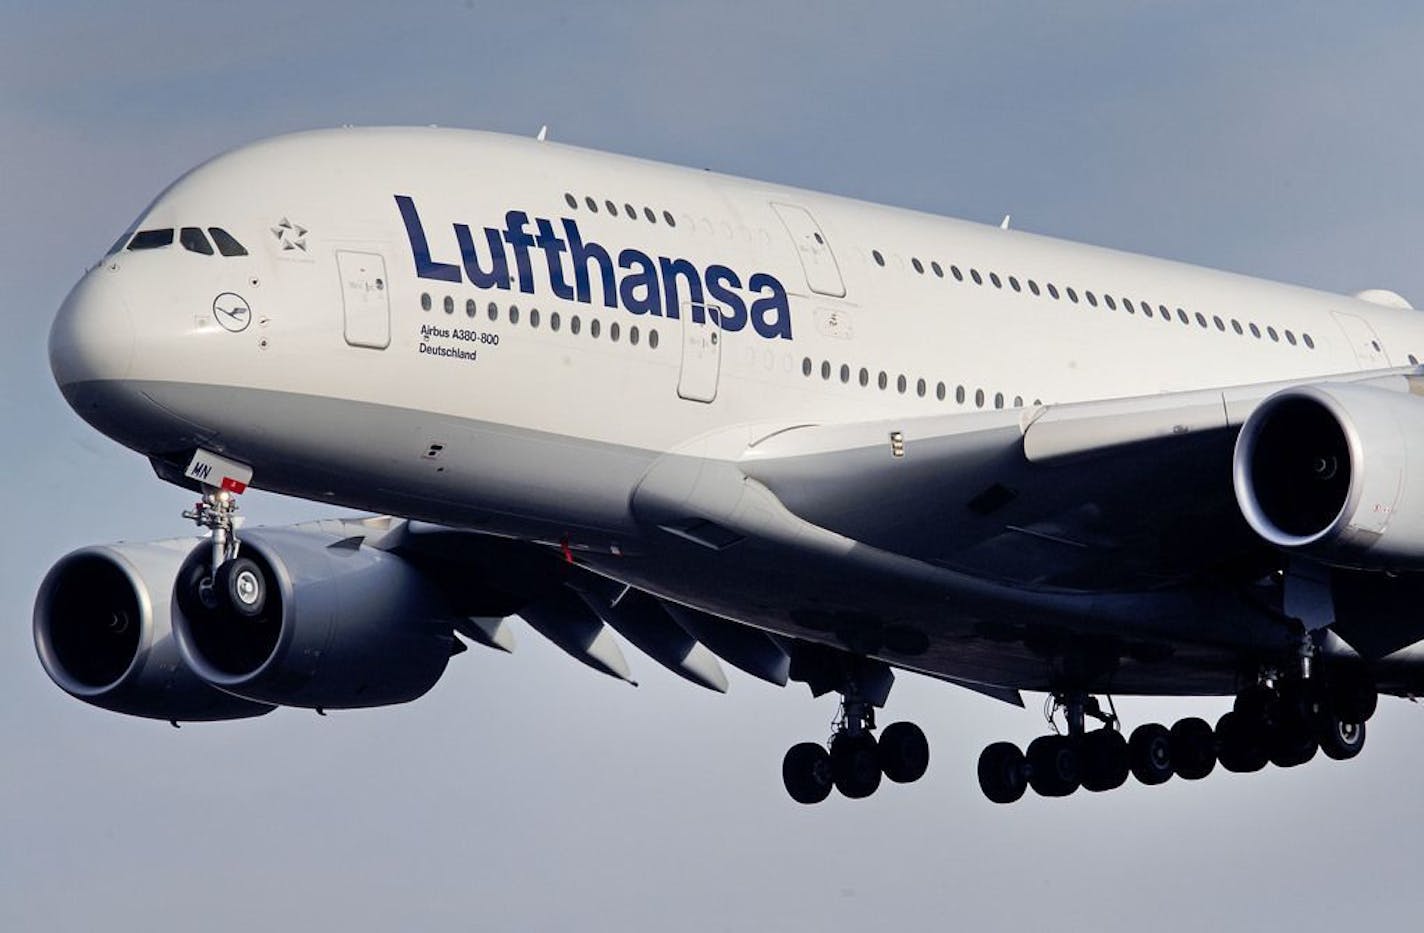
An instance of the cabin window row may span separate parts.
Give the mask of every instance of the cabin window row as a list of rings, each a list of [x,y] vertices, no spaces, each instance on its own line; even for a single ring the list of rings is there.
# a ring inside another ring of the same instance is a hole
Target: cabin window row
[[[1023,397],[1016,395],[1010,401],[1003,392],[988,393],[982,387],[971,390],[961,384],[953,387],[953,397],[956,404],[963,405],[971,403],[978,408],[992,407],[996,409],[1025,407]],[[904,373],[893,377],[882,369],[874,377],[873,383],[880,391],[893,391],[902,395],[913,393],[922,399],[930,394],[931,384],[923,377],[911,381]],[[822,360],[819,365],[819,377],[827,383],[838,379],[840,383],[849,385],[852,381],[853,371],[849,364],[840,364],[838,368],[828,360]],[[862,366],[854,375],[860,387],[869,388],[872,384],[872,371]],[[933,385],[934,397],[940,401],[946,401],[952,393],[946,383],[940,380]],[[814,378],[818,370],[811,357],[804,357],[802,364],[803,376]],[[1033,404],[1042,404],[1038,399]]]
[[[600,201],[590,196],[585,196],[582,203],[583,208],[594,214],[600,213]],[[638,220],[640,216],[638,209],[628,202],[623,202],[621,214],[629,219]],[[640,217],[650,223],[658,223],[660,215],[650,207],[643,205]],[[602,203],[602,210],[615,217],[620,216],[620,209],[617,203],[610,199],[605,199]],[[574,210],[580,209],[580,201],[574,194],[565,192],[564,198],[567,205]],[[671,227],[676,227],[676,220],[668,210],[662,210],[661,215],[662,222]]]
[[[1013,274],[1002,279],[996,272],[989,272],[986,277],[973,267],[968,270],[968,276],[955,264],[948,267],[950,276],[958,282],[970,282],[981,287],[987,283],[998,290],[1007,286],[1017,294],[1026,291],[1036,297],[1046,296],[1055,301],[1065,298],[1072,304],[1085,302],[1092,307],[1104,306],[1110,310],[1118,310],[1119,306],[1130,315],[1141,314],[1144,319],[1157,318],[1167,323],[1175,321],[1188,326],[1194,324],[1203,329],[1228,332],[1228,321],[1217,315],[1209,317],[1199,311],[1191,314],[1179,307],[1174,312],[1165,305],[1147,301],[1102,294],[1101,298],[1091,290],[1084,290],[1081,294],[1071,286],[1061,290],[1053,283],[1047,283],[1041,288],[1034,278],[1021,281]],[[1290,329],[1279,330],[1269,325],[1263,329],[1253,321],[1243,325],[1237,318],[1230,318],[1229,327],[1236,335],[1244,336],[1248,333],[1254,338],[1286,343],[1292,346],[1302,345],[1308,349],[1315,349],[1315,341],[1308,332],[1297,335]],[[945,278],[945,268],[937,261],[931,261],[928,266],[930,273],[939,278]],[[918,274],[926,274],[926,265],[917,257],[911,257],[911,265]],[[885,256],[878,250],[872,250],[872,257],[878,266],[886,266]]]
[[[536,307],[522,311],[518,305],[510,304],[506,310],[495,302],[489,302],[485,310],[489,322],[498,322],[502,316],[512,325],[518,326],[522,319],[530,329],[538,329],[542,326],[553,332],[560,332],[566,324],[569,334],[578,335],[584,332],[584,324],[580,315],[570,315],[567,320],[556,310],[545,315]],[[635,324],[624,329],[620,322],[614,321],[606,326],[607,338],[614,343],[621,342],[625,336],[630,345],[636,346],[643,342],[644,332]],[[587,333],[590,338],[599,339],[605,331],[604,323],[596,317],[588,320]],[[474,319],[479,316],[479,307],[475,299],[467,299],[463,305],[466,318]],[[660,342],[659,331],[650,327],[646,333],[646,344],[651,349],[657,349]],[[452,315],[456,312],[457,304],[453,296],[445,295],[441,303],[445,314]],[[434,309],[434,300],[429,292],[421,293],[420,304],[423,311],[429,312]]]

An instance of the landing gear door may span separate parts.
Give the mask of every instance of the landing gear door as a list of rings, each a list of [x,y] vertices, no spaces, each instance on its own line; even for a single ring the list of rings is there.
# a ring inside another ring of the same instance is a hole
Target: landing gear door
[[[390,312],[388,284],[382,256],[376,253],[338,250],[336,254],[343,299],[345,340],[351,346],[384,349],[390,345]]]
[[[816,293],[832,297],[845,297],[846,291],[836,260],[828,242],[812,215],[805,209],[797,206],[773,202],[773,207],[787,230],[796,248],[806,276],[808,287]]]
[[[684,303],[680,310],[682,333],[682,355],[678,394],[683,399],[700,402],[709,403],[715,399],[719,378],[722,340],[717,309],[711,306],[705,310],[699,309],[695,317],[691,305]]]

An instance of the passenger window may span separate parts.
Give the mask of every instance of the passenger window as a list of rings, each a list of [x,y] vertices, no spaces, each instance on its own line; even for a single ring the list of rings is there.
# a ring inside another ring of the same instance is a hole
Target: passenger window
[[[972,279],[976,285],[983,285],[983,280],[979,272],[975,269],[971,269],[970,274]]]
[[[1008,279],[1010,286],[1015,292],[1021,292],[1021,287],[1019,282],[1014,276],[1010,276]]]
[[[166,247],[172,245],[174,238],[174,228],[166,228],[142,231],[134,235],[127,248],[130,251],[139,251]]]
[[[1047,283],[1046,288],[1051,298],[1055,300],[1059,300],[1059,294],[1057,289],[1053,283]]]
[[[1115,301],[1111,295],[1104,295],[1103,299],[1105,303],[1110,310],[1116,310],[1117,308]]]
[[[1122,301],[1123,308],[1130,314],[1135,314],[1135,308],[1130,298],[1123,298]]]
[[[1315,344],[1312,338],[1309,334],[1303,334],[1302,339],[1306,347],[1314,350]]]
[[[960,269],[955,265],[950,265],[951,273],[956,280],[962,282],[964,278]]]
[[[566,193],[564,196],[566,202],[571,209],[577,209],[578,203],[575,197],[570,193]]]
[[[1071,302],[1076,304],[1079,300],[1076,291],[1071,287],[1066,287],[1065,292]]]
[[[665,222],[669,227],[676,227],[676,222],[672,215],[667,211],[665,210],[662,215]]]
[[[1002,284],[1001,281],[996,273],[990,272],[989,277],[991,282],[995,288],[1002,288]]]
[[[924,273],[924,267],[920,260],[916,257],[912,257],[912,265],[917,273],[922,274]]]
[[[1089,305],[1093,307],[1097,307],[1097,302],[1096,298],[1092,292],[1085,289],[1084,296]]]
[[[943,278],[944,274],[943,268],[938,261],[932,261],[931,267],[936,277]]]
[[[1035,296],[1039,296],[1040,292],[1039,287],[1035,281],[1035,280],[1030,279],[1027,284],[1031,293]]]
[[[227,257],[247,256],[248,252],[242,244],[222,228],[214,227],[209,227],[208,232],[221,255]]]
[[[872,250],[872,255],[877,265],[884,267],[885,263],[883,255],[877,250]]]
[[[630,327],[629,332],[629,343],[634,346],[638,345],[640,338],[640,333],[638,327],[635,325]]]
[[[179,238],[181,244],[186,250],[204,255],[212,255],[214,251],[212,245],[199,227],[183,227],[180,231]]]
[[[645,206],[643,209],[644,216],[647,221],[651,223],[656,223],[657,219],[656,215],[651,208]]]
[[[591,197],[585,196],[585,203],[590,212],[594,213],[598,213],[598,203]]]

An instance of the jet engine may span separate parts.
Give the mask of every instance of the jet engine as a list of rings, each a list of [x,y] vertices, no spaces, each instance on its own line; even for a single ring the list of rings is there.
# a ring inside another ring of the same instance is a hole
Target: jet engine
[[[93,705],[121,713],[171,721],[227,720],[262,715],[274,707],[230,695],[204,682],[184,662],[172,631],[170,598],[176,573],[192,546],[191,538],[143,544],[125,544],[84,548],[62,558],[45,576],[36,598],[33,622],[36,647],[44,668],[54,682],[70,694]]]
[[[1372,570],[1424,569],[1424,398],[1375,385],[1316,384],[1285,389],[1264,401],[1245,422],[1236,443],[1233,474],[1237,501],[1247,522],[1263,538],[1278,547],[1339,567]]]
[[[260,702],[314,708],[357,708],[408,702],[426,693],[441,676],[456,645],[452,631],[455,620],[439,588],[404,558],[368,545],[362,536],[349,537],[311,527],[253,529],[243,533],[239,555],[263,592],[261,607],[238,613],[203,590],[212,548],[205,543],[193,549],[177,575],[175,600],[184,610],[175,616],[175,631],[184,659],[202,679],[230,693]]]

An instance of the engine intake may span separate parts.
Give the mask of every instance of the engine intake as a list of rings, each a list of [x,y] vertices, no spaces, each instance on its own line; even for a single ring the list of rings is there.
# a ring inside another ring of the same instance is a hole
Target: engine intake
[[[172,632],[170,598],[174,576],[192,544],[191,538],[145,544],[90,547],[71,553],[55,564],[42,582],[35,603],[33,621],[34,640],[42,664],[53,681],[71,695],[104,709],[156,719],[192,721],[244,718],[268,713],[273,706],[236,697],[211,687],[185,665]]]
[[[1378,385],[1322,383],[1285,389],[1263,402],[1244,423],[1234,453],[1234,483],[1238,503],[1246,520],[1259,535],[1272,544],[1343,568],[1404,570],[1424,568],[1424,398]]]

